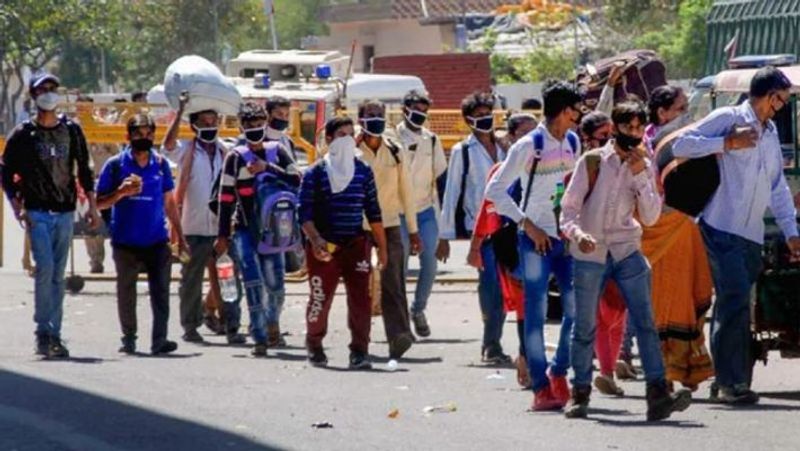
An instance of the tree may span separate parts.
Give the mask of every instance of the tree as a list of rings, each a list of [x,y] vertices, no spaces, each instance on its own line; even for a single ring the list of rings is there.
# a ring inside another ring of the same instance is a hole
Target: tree
[[[98,88],[101,48],[105,55],[109,81],[124,91],[146,90],[163,80],[164,71],[171,62],[183,55],[197,54],[223,67],[225,53],[233,56],[244,50],[259,48],[272,48],[271,33],[262,0],[107,0],[120,8],[119,22],[105,21],[96,24],[98,29],[115,30],[114,38],[103,47],[69,41],[65,47],[65,53],[78,63],[60,67],[62,75],[74,86],[93,91]],[[281,48],[299,48],[301,38],[307,35],[320,33],[324,27],[316,19],[316,12],[325,0],[277,0],[275,8],[278,37]]]
[[[13,124],[17,118],[13,106],[17,103],[25,88],[22,84],[12,90],[10,81],[12,78],[22,81],[25,68],[35,73],[54,61],[64,48],[64,43],[70,40],[89,44],[93,42],[100,43],[105,35],[104,30],[95,29],[94,24],[105,23],[106,15],[110,13],[114,2],[98,1],[88,2],[80,0],[38,0],[34,2],[23,0],[5,0],[0,5],[0,28],[3,32],[0,36],[0,94],[0,117],[5,118],[8,123]]]
[[[663,59],[668,71],[668,75],[672,78],[691,78],[701,76],[705,61],[707,41],[706,30],[706,18],[712,5],[712,0],[682,0],[678,12],[677,20],[664,26],[662,30],[646,33],[636,40],[636,45],[655,49]]]

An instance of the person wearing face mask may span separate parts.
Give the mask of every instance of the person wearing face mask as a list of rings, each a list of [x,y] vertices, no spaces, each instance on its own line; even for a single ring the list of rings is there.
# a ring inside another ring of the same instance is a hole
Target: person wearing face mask
[[[2,185],[11,202],[11,206],[18,221],[26,227],[36,267],[34,293],[36,333],[36,354],[51,358],[64,358],[70,356],[61,339],[61,329],[65,288],[64,273],[73,233],[73,221],[77,198],[76,176],[89,201],[88,221],[90,228],[96,230],[101,223],[95,202],[94,179],[85,137],[79,125],[57,113],[59,79],[51,74],[43,73],[32,76],[29,85],[29,93],[36,106],[36,117],[17,126],[8,137],[3,157]]]
[[[306,314],[307,335],[306,342],[309,363],[313,366],[327,366],[328,360],[323,348],[323,341],[327,332],[328,316],[340,277],[343,278],[347,294],[348,312],[348,325],[351,335],[349,367],[354,370],[371,368],[368,351],[371,323],[371,303],[369,293],[371,243],[367,239],[363,224],[365,216],[378,248],[379,267],[386,268],[388,261],[388,253],[375,179],[369,166],[355,156],[356,146],[353,120],[347,117],[335,117],[327,122],[325,128],[325,140],[327,147],[324,157],[312,165],[304,174],[300,191],[299,217],[307,239],[306,250],[310,293]]]
[[[691,124],[692,117],[688,110],[688,99],[682,88],[674,86],[666,85],[653,89],[648,102],[649,119],[650,123],[646,129],[645,136],[645,142],[651,155],[654,149],[654,143],[674,131]]]
[[[594,111],[582,117],[579,128],[580,133],[584,149],[589,150],[600,148],[605,146],[612,136],[613,126],[610,116],[604,112]]]
[[[450,254],[449,240],[470,239],[483,197],[485,185],[490,167],[505,159],[505,152],[495,136],[493,110],[495,100],[490,93],[476,92],[463,99],[461,108],[462,116],[472,132],[466,140],[454,146],[451,151],[442,206],[437,257],[441,262],[446,262]],[[478,295],[483,321],[483,334],[481,352],[482,361],[491,364],[503,364],[511,362],[511,358],[503,352],[501,341],[505,316],[501,291],[494,263],[495,258],[491,245],[485,243],[479,248],[485,268],[479,271]]]
[[[358,112],[360,132],[356,139],[358,147],[355,155],[372,169],[378,194],[383,226],[386,234],[388,257],[388,262],[381,272],[381,308],[386,332],[390,358],[399,359],[406,353],[413,343],[405,287],[405,258],[400,225],[400,215],[405,216],[410,236],[410,253],[415,254],[419,253],[421,245],[418,231],[414,193],[409,174],[408,155],[398,142],[385,133],[385,105],[378,100],[368,100],[359,105]]]
[[[517,374],[517,380],[521,387],[531,389],[531,381],[527,363],[525,347],[524,312],[524,298],[520,266],[502,262],[498,260],[495,265],[502,293],[504,306],[507,313],[512,311],[516,313],[517,332],[519,341],[519,355],[516,360]],[[491,240],[508,223],[508,219],[500,215],[492,202],[485,196],[478,214],[470,243],[470,250],[468,256],[468,264],[480,270],[485,269],[479,250],[485,240]],[[525,113],[512,113],[507,120],[508,139],[512,145],[527,135],[537,127],[537,121],[533,115]],[[487,184],[503,164],[498,162],[489,171]],[[521,195],[521,187],[518,183],[511,191],[514,198],[517,202]]]
[[[427,119],[427,113],[431,105],[431,100],[424,94],[412,90],[403,98],[403,110],[404,120],[397,125],[396,133],[405,151],[409,169],[409,180],[413,188],[417,224],[422,245],[422,249],[418,254],[420,269],[412,304],[410,308],[410,314],[416,335],[420,337],[428,337],[431,333],[425,312],[437,273],[436,249],[439,232],[438,220],[439,192],[438,181],[447,169],[447,161],[441,143],[441,139],[424,125]],[[405,256],[405,266],[407,269],[410,253],[410,244],[407,221],[405,215],[401,215],[401,226]]]
[[[612,280],[606,286],[597,309],[597,326],[595,345],[595,352],[598,361],[600,374],[594,379],[594,385],[601,393],[614,396],[621,396],[625,393],[615,382],[615,370],[620,379],[636,379],[635,370],[626,355],[620,361],[620,353],[626,333],[633,334],[632,328],[626,328],[626,311],[625,304],[618,289]],[[604,147],[611,138],[613,131],[613,124],[609,115],[604,112],[596,110],[583,117],[579,128],[584,146],[587,151]]]
[[[175,200],[173,196],[174,184],[168,162],[152,148],[156,127],[152,117],[146,114],[135,114],[128,120],[127,127],[129,144],[117,155],[108,160],[104,166],[97,183],[98,205],[100,209],[110,209],[111,240],[117,276],[117,300],[119,316],[123,337],[120,352],[135,355],[137,338],[136,287],[140,268],[144,267],[147,274],[153,318],[151,350],[152,354],[166,354],[177,350],[177,343],[168,340],[169,299],[171,274],[171,253],[168,242],[167,220],[182,238],[181,225]],[[187,250],[189,245],[181,238],[179,243],[180,250]]]
[[[658,221],[654,225],[643,228],[642,249],[652,268],[652,298],[656,327],[659,333],[667,380],[671,382],[678,382],[695,391],[700,383],[713,376],[714,372],[710,356],[705,344],[704,324],[705,316],[710,307],[713,285],[708,259],[700,230],[693,218],[664,205]],[[645,131],[645,142],[650,154],[666,131],[681,129],[692,119],[686,112],[688,101],[680,87],[663,86],[652,91],[648,105],[650,123]]]
[[[783,172],[784,164],[778,131],[772,119],[789,101],[792,83],[780,69],[770,66],[757,70],[751,81],[748,100],[737,106],[717,109],[676,138],[672,146],[675,157],[690,158],[716,155],[720,174],[720,185],[700,215],[700,228],[708,255],[715,287],[716,299],[712,314],[711,337],[711,352],[719,388],[719,401],[731,404],[752,404],[758,402],[758,394],[751,390],[749,377],[751,332],[750,325],[750,301],[752,288],[760,273],[762,246],[764,242],[764,215],[768,206],[785,238],[792,259],[800,258],[800,242],[796,220],[796,209]]]
[[[291,103],[289,99],[279,96],[273,96],[268,98],[265,105],[268,121],[266,127],[266,142],[278,142],[290,151],[292,158],[297,162],[297,156],[295,143],[288,134],[291,115]],[[280,319],[281,307],[275,304],[276,298],[271,296],[268,300],[267,317],[268,347],[283,347],[288,346],[280,328]],[[305,266],[303,249],[299,249],[295,251],[289,251],[284,254],[286,272],[303,271]]]
[[[267,99],[265,106],[268,119],[266,127],[266,141],[278,141],[285,147],[290,150],[292,156],[297,162],[296,150],[294,142],[287,134],[290,125],[291,109],[291,103],[287,98],[279,96],[273,96]]]
[[[285,275],[284,255],[280,253],[261,254],[256,250],[261,239],[260,216],[262,207],[259,203],[257,183],[266,184],[269,191],[294,191],[299,187],[301,177],[288,148],[280,144],[268,145],[266,139],[267,114],[262,106],[250,101],[240,107],[239,120],[246,145],[238,146],[226,156],[223,167],[219,199],[219,226],[214,251],[218,257],[229,251],[232,237],[233,255],[242,274],[250,317],[250,331],[255,344],[252,354],[258,357],[266,356],[268,347],[277,345],[276,341],[268,340],[268,327],[276,328],[285,297],[284,279]]]
[[[580,139],[572,129],[580,122],[582,97],[574,87],[564,82],[546,84],[543,94],[545,120],[530,134],[511,147],[508,157],[486,187],[486,198],[495,203],[498,213],[509,218],[519,225],[518,249],[525,294],[525,338],[527,363],[530,370],[534,395],[532,405],[533,411],[562,409],[569,398],[569,389],[566,377],[569,366],[569,346],[575,308],[573,284],[573,263],[565,241],[561,238],[558,221],[553,209],[553,199],[566,174],[572,170],[580,152]],[[552,366],[547,361],[544,343],[544,327],[548,302],[549,279],[552,274],[558,282],[563,313],[558,347]],[[509,191],[519,178],[523,189],[521,203],[515,202]]]
[[[564,233],[572,241],[571,252],[575,260],[575,325],[573,330],[571,362],[574,372],[572,397],[565,413],[568,418],[583,418],[587,417],[592,379],[592,364],[598,301],[607,280],[613,280],[621,292],[635,327],[646,384],[647,421],[657,421],[669,417],[673,412],[685,410],[691,404],[691,392],[683,389],[670,393],[665,376],[664,365],[652,314],[650,266],[640,250],[641,227],[655,224],[662,209],[654,173],[642,141],[647,118],[644,106],[639,102],[626,101],[616,105],[613,110],[614,138],[603,148],[584,154],[578,162],[562,201],[561,221]],[[599,168],[595,181],[591,184],[587,160],[599,156]]]
[[[198,331],[204,320],[204,310],[202,300],[203,275],[213,255],[213,249],[219,227],[217,215],[208,208],[214,185],[222,170],[223,162],[227,150],[218,138],[219,116],[216,111],[210,110],[189,113],[189,122],[196,138],[182,141],[177,140],[181,120],[188,97],[182,96],[175,117],[168,130],[162,146],[162,153],[179,166],[179,173],[175,196],[181,218],[183,231],[189,244],[189,258],[182,268],[179,292],[181,324],[184,330],[183,340],[192,343],[203,343],[204,339]],[[229,344],[241,344],[245,342],[245,336],[239,333],[239,313],[225,303],[232,318],[226,318],[224,329]],[[205,312],[206,324],[213,324],[215,315],[211,312]]]

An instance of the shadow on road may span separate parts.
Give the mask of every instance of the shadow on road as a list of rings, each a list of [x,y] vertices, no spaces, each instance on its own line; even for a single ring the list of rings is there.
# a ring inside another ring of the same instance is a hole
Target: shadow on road
[[[416,344],[418,345],[437,344],[466,344],[479,342],[479,339],[446,339],[442,338],[438,339],[432,339],[424,338],[419,340]]]
[[[271,450],[279,448],[255,442],[247,438],[204,425],[175,418],[128,404],[38,379],[6,371],[0,370],[0,449],[57,449],[86,450],[153,449],[188,450]]]
[[[800,391],[784,391],[780,392],[759,392],[760,397],[781,400],[796,401],[800,401]]]

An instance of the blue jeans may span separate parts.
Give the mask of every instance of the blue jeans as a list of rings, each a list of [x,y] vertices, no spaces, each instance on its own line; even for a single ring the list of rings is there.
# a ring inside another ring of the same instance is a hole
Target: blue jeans
[[[35,307],[34,320],[37,326],[36,335],[45,334],[55,337],[60,337],[65,289],[64,274],[73,233],[73,225],[74,213],[53,213],[42,211],[28,211],[31,248],[36,268],[34,297]]]
[[[571,361],[575,375],[574,387],[589,388],[591,385],[597,306],[607,280],[614,280],[618,286],[628,309],[628,315],[632,317],[640,352],[640,356],[647,384],[663,383],[665,373],[658,334],[654,324],[651,299],[651,272],[649,264],[641,252],[637,251],[620,261],[614,261],[609,253],[605,264],[575,260],[575,287],[576,307],[575,326],[573,331]]]
[[[544,332],[548,303],[548,284],[550,273],[554,275],[558,283],[562,305],[563,313],[558,345],[551,371],[554,376],[566,376],[569,367],[570,343],[575,312],[575,294],[573,284],[573,260],[562,240],[551,239],[552,249],[545,255],[540,255],[536,250],[533,242],[526,234],[521,233],[518,238],[518,245],[521,265],[524,273],[525,313],[525,346],[528,365],[533,383],[533,390],[537,391],[550,385],[546,374],[548,366],[545,349]]]
[[[700,228],[705,243],[714,282],[716,298],[713,307],[710,334],[711,353],[714,363],[717,383],[723,387],[732,387],[745,384],[749,385],[750,352],[750,308],[751,290],[761,270],[761,245],[738,236],[715,229],[701,221]]]
[[[255,343],[263,343],[267,342],[266,325],[271,324],[276,324],[285,299],[284,275],[284,257],[282,253],[264,255],[257,253],[257,241],[252,234],[244,230],[236,230],[233,239],[237,261],[243,280],[250,318],[250,331]],[[268,297],[265,303],[265,290]]]
[[[437,273],[437,259],[435,255],[439,234],[436,210],[433,206],[417,214],[417,218],[419,233],[423,246],[423,251],[419,254],[420,264],[420,269],[413,302],[410,308],[411,314],[424,312],[431,294]],[[405,257],[406,275],[408,271],[408,262],[410,251],[410,240],[405,218],[401,215],[401,228]]]
[[[501,351],[502,347],[500,342],[502,337],[504,321],[506,317],[497,268],[497,263],[491,243],[485,242],[480,246],[484,269],[479,271],[478,294],[484,328],[482,344],[484,350]]]

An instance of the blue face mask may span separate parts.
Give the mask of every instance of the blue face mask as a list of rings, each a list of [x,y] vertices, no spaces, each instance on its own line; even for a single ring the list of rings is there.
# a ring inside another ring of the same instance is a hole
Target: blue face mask
[[[479,118],[472,117],[468,117],[469,122],[471,127],[474,131],[486,133],[491,133],[494,129],[494,119],[493,115],[486,115],[488,116],[477,117]]]
[[[374,136],[378,136],[382,135],[385,129],[385,118],[372,117],[374,118],[362,118],[361,121],[363,126],[363,130],[368,134]]]

